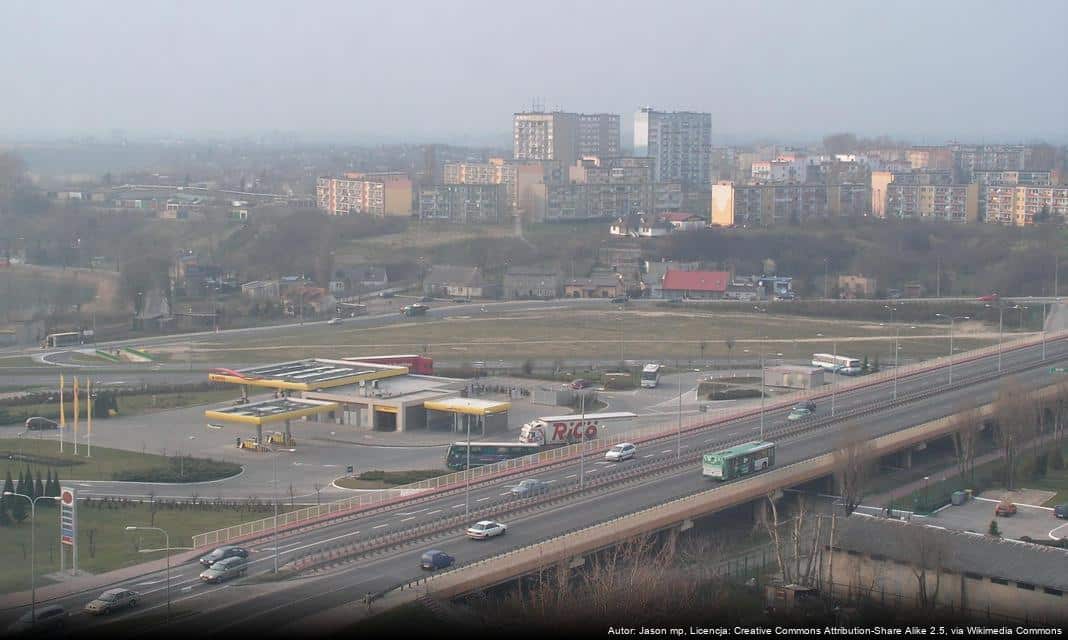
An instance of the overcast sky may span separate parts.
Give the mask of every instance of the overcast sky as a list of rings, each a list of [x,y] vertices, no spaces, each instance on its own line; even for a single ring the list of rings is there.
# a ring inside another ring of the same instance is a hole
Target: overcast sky
[[[1068,3],[1064,0],[983,1],[744,0],[452,1],[409,0],[276,2],[267,0],[42,2],[38,0],[1,0],[0,11],[0,135],[93,132],[253,133],[272,130],[404,142],[510,140],[511,113],[528,108],[535,97],[550,108],[621,113],[627,138],[633,113],[641,105],[711,112],[717,138],[815,139],[831,130],[900,136],[918,142],[1068,139]]]

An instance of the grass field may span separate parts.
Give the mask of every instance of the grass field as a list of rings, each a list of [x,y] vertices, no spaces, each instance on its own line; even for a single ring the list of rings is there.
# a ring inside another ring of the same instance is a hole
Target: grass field
[[[240,392],[234,390],[214,390],[210,391],[128,395],[119,396],[117,400],[120,415],[136,415],[181,408],[218,403],[237,398]],[[40,416],[57,419],[58,411],[57,403],[22,405],[0,408],[0,415],[7,416],[1,419],[0,424],[18,424],[24,422],[27,417]],[[73,402],[66,402],[65,408],[67,418],[71,421],[73,414]],[[79,408],[83,415],[81,420],[84,424],[85,403],[83,399]],[[95,417],[94,421],[107,419]]]
[[[79,448],[79,456],[73,456],[73,443],[67,442],[64,447],[64,453],[59,454],[56,432],[48,432],[48,439],[12,438],[0,438],[0,483],[8,471],[15,479],[28,465],[34,473],[40,472],[44,475],[49,468],[57,471],[61,482],[76,480],[110,480],[116,472],[149,471],[172,467],[172,459],[156,454],[142,453],[94,446],[91,450],[91,457],[87,457],[84,443]],[[27,461],[23,456],[31,458]]]
[[[77,516],[78,520],[79,568],[90,573],[99,573],[162,558],[164,553],[142,553],[137,549],[163,549],[164,536],[154,532],[125,532],[125,525],[148,526],[152,520],[149,505],[138,503],[116,508],[86,507],[79,501]],[[252,512],[223,507],[218,508],[190,508],[180,510],[159,508],[153,524],[169,532],[171,548],[190,547],[192,535],[272,515],[267,512]],[[0,527],[0,564],[4,569],[0,574],[0,591],[5,593],[30,589],[30,522],[28,517],[21,525]],[[51,582],[43,576],[59,570],[57,508],[43,506],[43,500],[38,505],[36,529],[37,541],[36,563],[39,586]],[[290,508],[279,504],[280,513]]]
[[[756,359],[763,347],[770,356],[796,360],[807,358],[813,352],[832,351],[836,342],[838,352],[860,358],[879,356],[884,365],[892,359],[894,335],[890,329],[877,323],[774,315],[682,310],[579,310],[558,308],[514,313],[489,313],[457,318],[415,320],[404,324],[380,328],[308,327],[301,332],[300,339],[250,336],[239,343],[205,343],[198,346],[196,356],[203,360],[242,363],[268,362],[303,357],[334,357],[359,354],[420,353],[447,360],[596,358],[601,359],[727,359],[727,339],[735,340],[730,356],[739,361]],[[943,355],[949,351],[946,326],[920,324],[901,326],[901,359],[908,361]],[[969,327],[959,327],[954,347],[961,351],[996,342],[996,333],[977,323]]]

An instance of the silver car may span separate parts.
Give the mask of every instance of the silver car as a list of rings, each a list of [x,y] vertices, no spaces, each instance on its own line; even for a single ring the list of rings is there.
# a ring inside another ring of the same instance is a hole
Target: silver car
[[[247,573],[247,559],[235,556],[224,559],[214,563],[211,567],[200,574],[200,578],[203,582],[210,583],[215,583],[229,580],[233,578],[242,576]]]
[[[524,498],[543,493],[547,493],[550,489],[548,482],[536,479],[524,479],[515,486],[510,489],[511,494],[516,497]]]
[[[108,590],[102,593],[95,599],[89,602],[84,608],[85,612],[94,615],[98,615],[109,614],[120,609],[134,607],[137,603],[139,596],[136,592],[126,589],[117,588]]]

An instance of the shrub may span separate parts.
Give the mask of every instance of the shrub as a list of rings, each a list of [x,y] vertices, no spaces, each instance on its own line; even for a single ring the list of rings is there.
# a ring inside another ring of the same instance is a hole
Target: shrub
[[[148,469],[138,469],[119,471],[112,474],[112,479],[118,481],[143,482],[185,483],[216,480],[232,476],[240,472],[241,466],[234,463],[201,458],[170,458],[168,467]]]

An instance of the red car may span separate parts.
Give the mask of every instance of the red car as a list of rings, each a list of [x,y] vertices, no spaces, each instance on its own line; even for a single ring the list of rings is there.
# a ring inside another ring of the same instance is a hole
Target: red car
[[[976,300],[980,301],[987,302],[992,302],[997,301],[999,297],[997,293],[993,293],[987,295],[981,296]]]
[[[569,385],[571,389],[577,389],[575,390],[584,389],[593,386],[592,382],[588,380],[579,378],[573,381]]]

